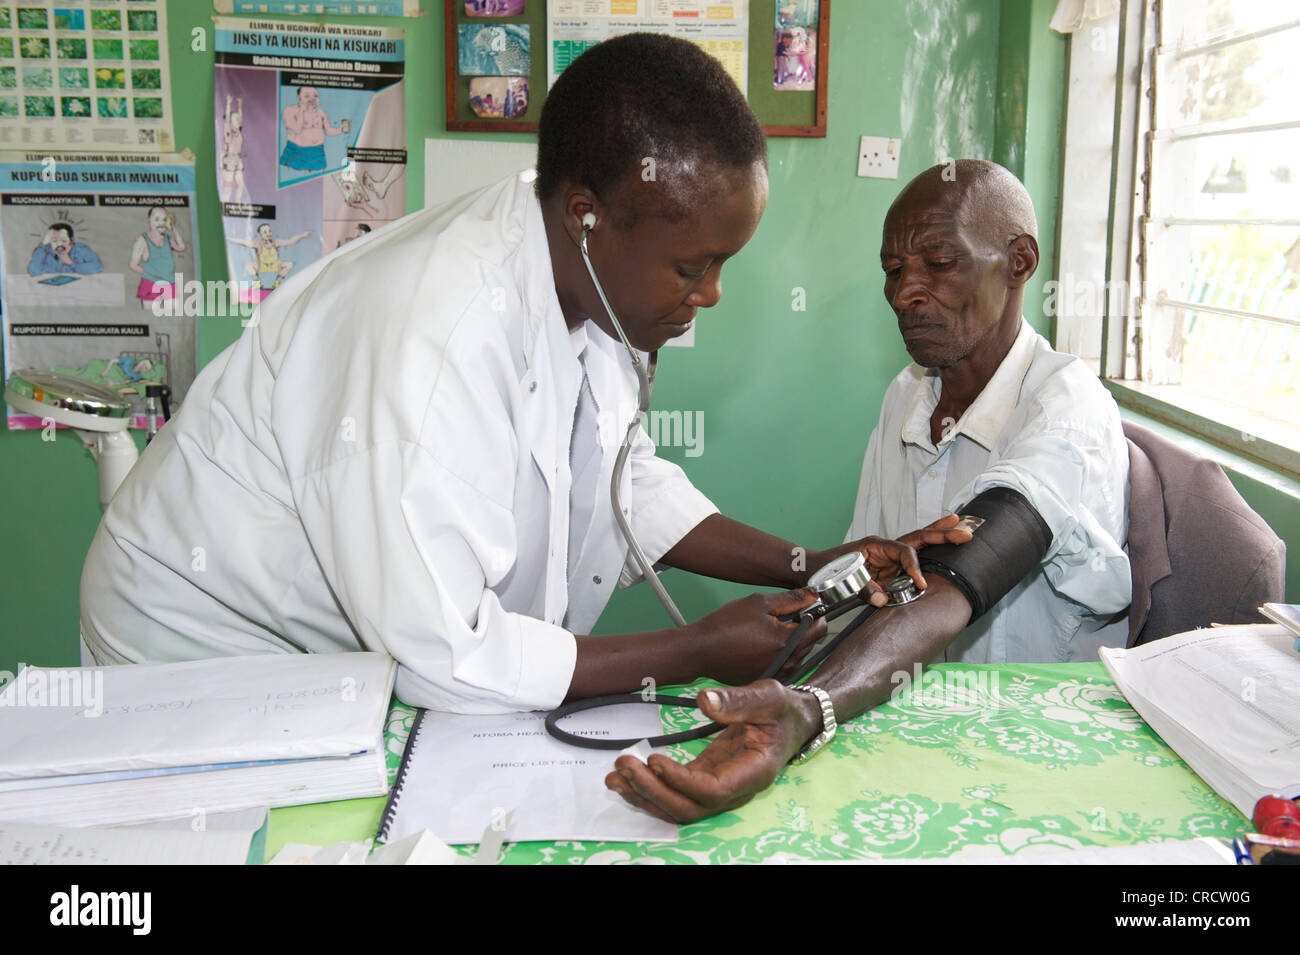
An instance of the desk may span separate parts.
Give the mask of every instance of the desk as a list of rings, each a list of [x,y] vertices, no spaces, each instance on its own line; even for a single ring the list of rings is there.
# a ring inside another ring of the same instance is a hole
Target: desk
[[[781,776],[772,787],[738,810],[682,827],[676,844],[568,843],[516,843],[505,846],[504,863],[713,863],[840,859],[889,859],[1018,854],[1062,847],[1112,846],[1206,836],[1234,838],[1250,830],[1250,823],[1195,775],[1132,711],[1100,663],[1079,664],[940,665],[927,669],[918,685],[842,727],[827,752]],[[272,811],[266,857],[272,857],[286,841],[321,845],[373,836],[385,799],[377,798]],[[395,701],[387,734],[390,775],[395,772],[414,711]],[[690,724],[689,712],[675,709],[664,716],[670,732]],[[676,752],[698,752],[707,741],[696,741]],[[614,754],[597,753],[612,764]]]
[[[127,305],[125,276],[121,273],[102,272],[86,275],[75,273],[56,273],[34,277],[24,273],[10,273],[6,277],[9,306],[86,307],[122,308]],[[69,276],[76,281],[55,285],[43,284],[42,279]],[[131,288],[135,289],[139,278],[133,274]]]

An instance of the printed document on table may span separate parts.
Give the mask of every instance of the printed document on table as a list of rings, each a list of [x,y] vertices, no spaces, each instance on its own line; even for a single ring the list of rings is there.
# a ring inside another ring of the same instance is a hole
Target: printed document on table
[[[604,786],[604,778],[612,770],[619,751],[584,749],[561,742],[546,734],[544,713],[534,712],[484,716],[451,714],[426,711],[408,754],[404,777],[395,785],[394,816],[384,840],[390,843],[426,828],[449,844],[478,843],[493,824],[504,825],[506,841],[604,840],[609,841],[675,841],[678,828],[633,808]],[[564,720],[562,728],[574,734],[610,738],[644,739],[662,732],[658,706],[636,703],[580,712]]]
[[[1102,649],[1101,658],[1132,705],[1207,782],[1221,780],[1230,791],[1214,786],[1248,816],[1257,796],[1276,791],[1292,796],[1300,792],[1300,663],[1289,634],[1280,626],[1256,625],[1195,630],[1127,650]]]

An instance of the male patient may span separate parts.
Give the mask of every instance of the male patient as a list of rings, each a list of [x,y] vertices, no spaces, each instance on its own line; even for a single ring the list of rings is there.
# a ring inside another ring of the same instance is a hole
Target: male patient
[[[992,487],[1016,491],[1039,520],[1046,553],[1003,598],[972,623],[969,595],[944,576],[927,572],[928,592],[918,603],[878,612],[807,681],[826,693],[838,720],[848,720],[890,696],[893,674],[938,659],[983,663],[1096,660],[1098,647],[1124,645],[1131,588],[1126,553],[1128,456],[1116,406],[1098,380],[1079,359],[1055,352],[1022,318],[1023,289],[1039,264],[1035,214],[1026,189],[1009,171],[988,161],[962,160],[928,169],[906,186],[886,215],[881,250],[884,290],[913,363],[899,374],[886,392],[878,425],[869,441],[849,538],[869,533],[893,536],[957,510]],[[804,745],[824,730],[819,697],[766,682],[701,694],[701,710],[710,718],[730,725],[698,758],[686,767],[653,755],[649,765],[621,756],[606,783],[629,801],[665,818],[683,821],[734,808],[768,785]]]
[[[886,216],[881,253],[885,295],[896,315],[905,346],[914,361],[890,385],[866,453],[850,533],[867,526],[876,534],[919,526],[950,512],[992,486],[1010,487],[1026,497],[1052,531],[1052,543],[1040,567],[947,647],[943,659],[975,663],[1096,661],[1099,646],[1122,646],[1127,638],[1127,619],[1113,619],[1131,603],[1130,567],[1123,547],[1127,536],[1128,454],[1115,402],[1082,360],[1057,352],[1020,317],[1023,289],[1038,264],[1037,224],[1030,196],[1014,174],[989,161],[960,160],[926,170],[904,189]]]

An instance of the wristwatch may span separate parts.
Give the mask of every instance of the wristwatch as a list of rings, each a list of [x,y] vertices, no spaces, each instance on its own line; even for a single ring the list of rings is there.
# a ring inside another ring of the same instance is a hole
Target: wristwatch
[[[826,691],[820,688],[806,684],[792,687],[792,689],[812,694],[819,702],[822,714],[823,724],[821,732],[803,747],[799,753],[790,760],[791,764],[802,763],[809,759],[834,737],[837,729],[837,723],[831,699]]]

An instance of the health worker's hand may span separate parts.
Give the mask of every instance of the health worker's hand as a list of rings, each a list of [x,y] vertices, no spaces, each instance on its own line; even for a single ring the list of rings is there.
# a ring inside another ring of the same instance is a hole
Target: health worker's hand
[[[916,551],[926,546],[946,543],[961,544],[973,539],[970,531],[955,529],[960,519],[957,514],[950,514],[921,529],[909,533],[897,540],[871,536],[853,542],[851,546],[864,554],[871,580],[868,586],[871,604],[883,607],[888,601],[882,585],[903,574],[909,575],[920,589],[924,590],[927,584],[920,570]]]
[[[699,708],[707,718],[728,725],[697,758],[684,765],[660,754],[651,754],[647,764],[632,756],[620,756],[615,763],[615,771],[606,776],[606,786],[634,806],[673,823],[686,823],[739,807],[766,788],[780,775],[791,758],[820,730],[821,715],[816,699],[768,679],[745,686],[708,690],[699,694]]]
[[[690,625],[695,632],[703,664],[701,674],[724,683],[733,684],[747,683],[762,674],[783,649],[797,628],[797,623],[779,621],[779,616],[796,612],[813,603],[816,595],[805,589],[781,593],[752,595],[725,604],[716,611]],[[777,675],[791,673],[815,642],[827,633],[824,620],[817,620]]]

